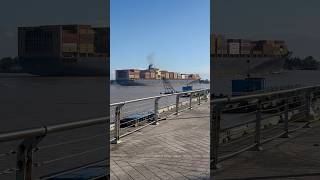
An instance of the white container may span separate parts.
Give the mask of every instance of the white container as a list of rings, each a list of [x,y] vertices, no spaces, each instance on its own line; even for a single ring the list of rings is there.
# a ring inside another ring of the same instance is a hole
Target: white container
[[[240,43],[236,42],[229,42],[228,45],[228,51],[230,55],[236,55],[240,54]]]

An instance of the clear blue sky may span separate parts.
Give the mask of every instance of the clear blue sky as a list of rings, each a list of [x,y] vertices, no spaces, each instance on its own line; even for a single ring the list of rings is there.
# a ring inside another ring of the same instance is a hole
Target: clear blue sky
[[[146,68],[151,60],[157,68],[184,73],[199,73],[204,78],[210,78],[210,56],[209,52],[210,38],[210,4],[209,0],[111,0],[110,10],[111,44],[111,78],[114,79],[114,69],[137,68]]]

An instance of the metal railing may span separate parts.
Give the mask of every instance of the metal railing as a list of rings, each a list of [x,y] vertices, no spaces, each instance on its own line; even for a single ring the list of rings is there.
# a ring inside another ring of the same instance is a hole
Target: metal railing
[[[66,156],[53,159],[43,162],[35,162],[34,157],[35,153],[41,150],[59,146],[63,146],[63,147],[67,144],[78,142],[95,138],[98,136],[107,136],[107,132],[93,136],[80,139],[73,140],[65,142],[61,142],[54,144],[38,147],[39,143],[42,142],[45,137],[49,135],[67,131],[90,127],[98,125],[104,125],[105,128],[110,118],[104,117],[102,118],[98,118],[80,121],[61,124],[49,126],[39,127],[41,128],[30,129],[5,133],[0,134],[0,143],[3,143],[17,141],[22,141],[18,146],[17,150],[12,150],[9,152],[0,154],[0,158],[5,156],[16,155],[16,168],[8,168],[0,171],[0,180],[2,175],[7,175],[15,173],[16,179],[19,180],[31,180],[35,178],[33,173],[33,169],[39,167],[58,161],[72,158],[95,152],[102,148],[107,149],[108,146],[95,148],[79,153],[75,153]]]
[[[211,120],[210,124],[211,128],[210,161],[211,177],[214,177],[214,171],[220,167],[219,163],[245,151],[250,150],[262,150],[262,144],[279,137],[288,138],[290,133],[304,127],[309,127],[310,123],[316,120],[319,113],[320,86],[308,86],[284,90],[227,98],[215,99],[211,99]]]
[[[156,125],[162,120],[172,115],[178,115],[182,111],[186,109],[191,109],[193,105],[198,104],[200,105],[202,100],[207,101],[209,93],[209,89],[201,89],[192,91],[175,93],[156,96],[132,100],[122,102],[114,103],[110,105],[111,122],[110,135],[110,142],[115,144],[119,143],[121,138],[148,126],[151,125]]]

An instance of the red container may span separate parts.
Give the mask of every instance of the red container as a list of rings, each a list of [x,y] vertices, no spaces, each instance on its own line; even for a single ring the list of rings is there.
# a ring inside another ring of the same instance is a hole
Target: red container
[[[73,33],[63,32],[62,37],[62,43],[78,43],[78,35]]]

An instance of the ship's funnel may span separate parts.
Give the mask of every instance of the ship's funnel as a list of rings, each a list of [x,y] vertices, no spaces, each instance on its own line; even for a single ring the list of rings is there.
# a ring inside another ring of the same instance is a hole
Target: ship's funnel
[[[148,69],[151,70],[153,68],[153,64],[149,64]]]

